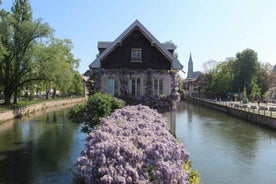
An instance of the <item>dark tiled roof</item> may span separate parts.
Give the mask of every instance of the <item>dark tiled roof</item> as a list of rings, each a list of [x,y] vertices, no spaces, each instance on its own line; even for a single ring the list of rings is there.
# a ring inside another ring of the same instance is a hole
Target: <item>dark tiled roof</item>
[[[176,69],[181,70],[183,67],[183,65],[175,58],[173,56],[167,49],[164,45],[159,42],[138,20],[136,20],[113,42],[100,42],[98,43],[98,47],[107,48],[88,66],[92,69],[93,68],[100,68],[101,64],[101,60],[104,58],[111,52],[116,48],[117,44],[120,44],[122,41],[133,29],[138,28],[139,28],[144,35],[151,41],[152,45],[155,45],[163,54],[165,56],[172,62],[172,69]]]
[[[98,48],[102,48],[105,49],[109,47],[112,43],[112,42],[103,41],[99,41],[98,44]]]

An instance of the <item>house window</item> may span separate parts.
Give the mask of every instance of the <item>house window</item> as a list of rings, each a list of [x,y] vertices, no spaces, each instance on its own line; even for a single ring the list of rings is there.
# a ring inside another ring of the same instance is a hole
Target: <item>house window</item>
[[[108,79],[108,93],[114,96],[115,95],[119,95],[119,82],[118,80],[111,77]]]
[[[131,95],[136,96],[141,96],[141,82],[140,78],[135,78],[131,80]]]
[[[164,93],[164,88],[163,79],[154,79],[153,83],[153,87],[154,95],[159,96],[159,95],[163,95]]]
[[[131,62],[141,62],[142,56],[142,49],[140,48],[132,48],[131,51]]]

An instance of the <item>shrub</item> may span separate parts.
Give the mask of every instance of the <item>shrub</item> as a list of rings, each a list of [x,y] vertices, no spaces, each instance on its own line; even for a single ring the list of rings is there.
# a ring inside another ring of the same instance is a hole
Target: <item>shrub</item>
[[[70,109],[68,117],[70,117],[68,118],[75,122],[80,123],[84,122],[84,120],[83,116],[85,112],[84,109],[85,111],[85,104],[77,104],[79,105],[75,105],[74,107]]]
[[[109,115],[117,109],[121,108],[124,106],[124,102],[108,94],[96,93],[94,95],[90,96],[86,104],[84,105],[80,105],[73,108],[69,113],[69,118],[74,121],[80,123],[84,123],[82,130],[84,132],[89,132],[96,126],[100,124],[101,118],[102,118]]]
[[[101,125],[91,132],[87,138],[86,148],[82,152],[82,156],[78,158],[77,165],[77,175],[80,180],[86,183],[185,183],[189,183],[188,178],[188,173],[183,166],[188,160],[189,156],[184,150],[183,144],[179,144],[175,138],[171,134],[168,129],[167,119],[156,111],[141,105],[135,106],[128,106],[122,109],[117,110],[109,116],[103,119]]]

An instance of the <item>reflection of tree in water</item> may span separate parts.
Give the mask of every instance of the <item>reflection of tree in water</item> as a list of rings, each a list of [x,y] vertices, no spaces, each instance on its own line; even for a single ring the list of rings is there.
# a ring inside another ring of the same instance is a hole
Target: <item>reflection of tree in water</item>
[[[13,144],[21,144],[22,148],[9,151],[0,151],[0,156],[5,155],[4,159],[0,160],[0,183],[36,183],[37,175],[40,170],[45,170],[42,172],[51,172],[56,170],[64,159],[69,156],[69,152],[71,148],[73,134],[75,130],[75,126],[71,124],[67,126],[70,123],[66,117],[66,112],[60,111],[62,112],[57,112],[51,113],[41,117],[39,121],[44,120],[41,122],[29,122],[34,124],[30,126],[26,140],[29,140],[26,142],[21,142],[17,140],[22,138],[23,130],[22,128],[16,130],[11,138],[14,140]],[[46,178],[44,179],[48,180],[51,178]],[[37,134],[39,130],[40,134]]]
[[[56,112],[53,112],[53,122],[56,123],[57,121],[57,117]]]

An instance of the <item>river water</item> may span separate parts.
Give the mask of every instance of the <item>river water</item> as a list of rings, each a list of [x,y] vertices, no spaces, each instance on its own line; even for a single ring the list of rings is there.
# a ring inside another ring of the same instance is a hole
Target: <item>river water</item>
[[[178,139],[184,142],[186,149],[191,155],[192,164],[193,168],[199,170],[201,175],[201,179],[204,184],[228,184],[232,183],[253,184],[265,184],[276,183],[276,132],[256,126],[218,112],[200,106],[183,103],[177,108],[176,119],[176,135]],[[84,147],[86,134],[80,132],[80,125],[70,122],[67,118],[68,110],[62,110],[42,114],[42,115],[28,119],[17,120],[0,124],[0,184],[5,183],[71,183],[73,178],[73,172],[74,164],[81,151]]]
[[[176,115],[176,134],[177,138],[184,142],[187,151],[191,153],[192,167],[200,171],[201,179],[204,184],[231,184],[235,183],[244,184],[269,184],[276,183],[276,132],[254,125],[245,122],[238,119],[216,111],[192,104],[182,103],[178,108]]]
[[[78,156],[80,156],[80,152],[84,147],[86,134],[80,132],[80,125],[70,122],[67,118],[68,110],[63,110],[46,113],[36,118],[11,121],[0,125],[0,183],[26,183],[43,184],[70,183],[72,182],[73,174],[72,170]]]

